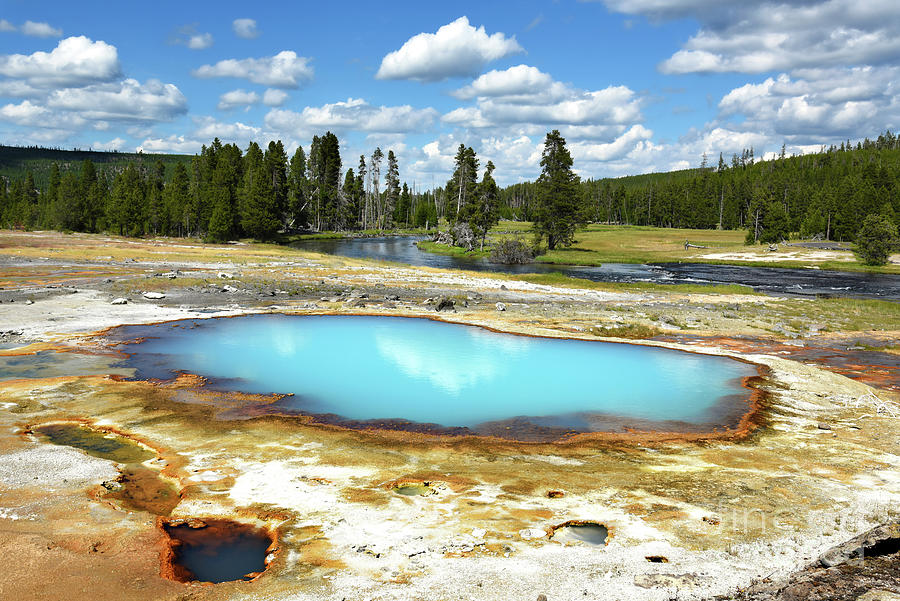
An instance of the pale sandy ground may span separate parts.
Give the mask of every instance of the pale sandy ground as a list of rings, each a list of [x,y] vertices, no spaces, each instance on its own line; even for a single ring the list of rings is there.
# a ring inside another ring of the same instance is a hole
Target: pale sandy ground
[[[839,261],[844,262],[855,262],[857,257],[850,251],[833,251],[810,249],[803,249],[784,251],[768,251],[755,249],[739,252],[721,252],[707,253],[694,255],[694,258],[710,260],[733,261],[773,262],[788,261],[811,262]],[[900,254],[894,254],[889,257],[889,263],[900,264]]]

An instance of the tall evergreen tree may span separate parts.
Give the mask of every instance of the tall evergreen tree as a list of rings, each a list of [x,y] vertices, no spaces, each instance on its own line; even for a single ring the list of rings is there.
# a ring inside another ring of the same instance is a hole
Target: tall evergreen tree
[[[114,181],[112,193],[109,200],[106,218],[107,225],[120,235],[131,236],[141,236],[145,232],[143,227],[145,200],[144,183],[138,170],[133,163],[129,163]]]
[[[165,207],[169,229],[165,234],[170,235],[176,234],[180,236],[185,236],[189,234],[191,204],[190,187],[190,179],[185,165],[180,162],[175,165],[172,179],[165,188]]]
[[[541,163],[542,171],[537,181],[537,204],[533,229],[538,238],[547,237],[549,250],[553,250],[559,245],[566,246],[571,245],[574,240],[574,233],[580,221],[578,195],[579,191],[578,187],[579,179],[572,170],[573,162],[565,141],[558,130],[553,130],[546,135]]]
[[[451,203],[452,213],[449,217],[454,221],[459,220],[459,215],[464,205],[475,197],[477,186],[477,176],[479,164],[475,151],[470,147],[460,144],[455,157],[455,171],[446,185],[446,195]]]
[[[376,148],[371,157],[369,164],[368,172],[372,188],[370,196],[372,200],[370,202],[370,211],[369,215],[375,226],[380,228],[382,220],[381,218],[380,185],[380,174],[381,162],[384,156],[379,146]]]
[[[480,240],[480,250],[484,249],[485,238],[489,229],[499,222],[499,189],[492,175],[495,169],[494,163],[488,161],[482,180],[478,188],[476,201],[469,205],[473,207],[468,222],[473,225],[473,229]]]
[[[394,211],[393,220],[395,224],[407,226],[412,222],[412,200],[409,188],[406,182],[404,182]]]
[[[345,225],[342,218],[341,201],[339,191],[342,168],[338,138],[330,131],[321,137],[318,147],[317,166],[317,191],[323,217],[318,226],[328,229],[343,229]]]
[[[309,202],[309,182],[307,175],[306,156],[302,146],[298,146],[290,162],[288,176],[288,214],[287,227],[295,227],[308,223],[307,211]]]
[[[272,189],[275,205],[275,209],[284,227],[287,227],[290,217],[288,203],[287,166],[287,157],[282,142],[279,140],[275,142],[270,141],[265,153],[264,161]]]
[[[357,189],[361,195],[359,220],[360,226],[364,229],[368,229],[368,222],[370,203],[370,197],[369,182],[367,178],[366,156],[361,154],[359,160],[356,176],[357,182]]]
[[[394,214],[394,210],[399,199],[400,191],[400,186],[399,169],[397,160],[393,150],[389,150],[387,157],[387,172],[385,178],[385,190],[381,214],[384,220],[380,225],[382,229],[391,226],[390,221]]]
[[[243,182],[241,194],[241,225],[245,233],[250,236],[262,240],[271,239],[277,231],[280,223],[277,214],[274,194],[269,173],[265,165],[263,153],[257,144],[253,142],[249,146],[245,157],[244,166]]]

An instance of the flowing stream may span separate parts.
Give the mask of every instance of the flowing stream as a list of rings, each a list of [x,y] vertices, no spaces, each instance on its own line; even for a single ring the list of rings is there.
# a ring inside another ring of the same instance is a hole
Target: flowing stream
[[[436,254],[419,250],[415,242],[422,238],[406,236],[393,237],[304,240],[291,245],[299,249],[348,257],[377,259],[429,267],[513,273],[561,273],[568,276],[604,282],[649,282],[663,284],[743,284],[762,292],[781,295],[838,296],[900,300],[900,275],[878,274],[812,269],[773,268],[732,265],[714,265],[695,263],[630,264],[612,263],[596,266],[554,265],[535,263],[524,265],[507,265],[491,263],[486,260]]]

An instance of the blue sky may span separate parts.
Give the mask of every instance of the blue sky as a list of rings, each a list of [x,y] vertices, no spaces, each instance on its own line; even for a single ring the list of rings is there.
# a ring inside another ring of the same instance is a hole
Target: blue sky
[[[613,176],[698,165],[704,152],[715,159],[753,145],[758,155],[787,146],[789,152],[807,152],[843,139],[877,135],[886,128],[896,128],[900,110],[896,92],[900,54],[900,4],[894,0],[786,0],[751,3],[728,0],[618,0],[497,3],[452,3],[394,2],[375,8],[369,3],[161,2],[157,3],[33,2],[6,0],[0,10],[0,143],[193,154],[214,137],[246,147],[250,140],[282,139],[290,151],[329,129],[340,137],[345,167],[354,167],[378,145],[399,155],[402,179],[426,187],[447,180],[458,144],[472,145],[485,164],[489,158],[497,165],[496,178],[504,184],[536,177],[544,133],[558,128],[569,141],[577,171],[584,177]]]

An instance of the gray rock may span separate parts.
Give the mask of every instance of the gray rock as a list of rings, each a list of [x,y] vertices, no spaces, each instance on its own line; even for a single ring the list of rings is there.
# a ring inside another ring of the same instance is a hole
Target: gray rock
[[[225,292],[229,293],[233,293],[237,291],[237,288],[234,287],[229,285],[225,285],[222,287],[222,291]]]
[[[233,275],[225,272],[219,272],[217,276],[221,279],[233,279],[234,277]]]
[[[455,311],[455,301],[451,298],[446,297],[442,297],[438,299],[435,308],[436,312],[445,311]]]
[[[496,310],[502,312],[507,310],[507,306],[502,302],[497,302],[495,306],[496,306]]]

